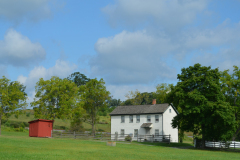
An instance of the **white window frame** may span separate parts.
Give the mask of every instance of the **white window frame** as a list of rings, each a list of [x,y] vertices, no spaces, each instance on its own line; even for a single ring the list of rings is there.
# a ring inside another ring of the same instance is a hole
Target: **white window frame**
[[[138,129],[134,129],[134,137],[137,137],[138,135]]]
[[[147,123],[151,123],[151,115],[147,115]],[[149,119],[149,117],[150,117],[150,118]]]
[[[125,123],[125,116],[121,116],[121,123]]]
[[[159,115],[155,115],[155,123],[159,123]]]
[[[140,115],[136,115],[136,123],[140,123]],[[138,120],[138,118],[139,118],[139,119]]]
[[[133,115],[129,115],[129,123],[133,123]]]
[[[171,109],[169,109],[169,113],[171,113]]]

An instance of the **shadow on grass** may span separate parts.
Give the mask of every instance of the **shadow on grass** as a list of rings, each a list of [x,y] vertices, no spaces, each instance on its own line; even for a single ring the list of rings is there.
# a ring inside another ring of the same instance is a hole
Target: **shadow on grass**
[[[148,145],[157,146],[169,147],[184,148],[192,148],[193,146],[193,144],[187,143],[172,143],[168,144],[170,143],[155,142],[151,143],[152,142],[131,142],[134,144]]]

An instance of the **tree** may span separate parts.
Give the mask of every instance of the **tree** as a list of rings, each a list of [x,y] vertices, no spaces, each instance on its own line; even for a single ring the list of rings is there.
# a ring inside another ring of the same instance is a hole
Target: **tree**
[[[25,92],[25,88],[23,85],[16,81],[10,82],[11,81],[4,76],[0,80],[0,136],[1,134],[1,119],[6,117],[12,114],[17,113],[22,109],[25,109],[27,102],[26,104],[27,95]]]
[[[128,99],[121,105],[145,105],[150,104],[148,105],[152,104],[152,100],[155,99],[156,99],[156,94],[153,92],[149,92],[151,93],[145,92],[141,93],[137,90],[135,91],[129,91],[127,95],[126,93],[125,97]]]
[[[182,73],[177,75],[179,81],[175,87],[171,86],[171,91],[167,97],[169,103],[173,103],[174,106],[178,106],[181,108],[182,112],[177,115],[173,120],[172,125],[174,128],[178,128],[186,131],[191,131],[195,134],[202,134],[202,147],[205,147],[205,140],[228,140],[232,135],[235,129],[235,122],[233,109],[229,103],[225,102],[225,98],[221,91],[220,78],[220,74],[217,68],[212,70],[211,67],[207,67],[196,64],[187,68],[182,68]]]
[[[167,98],[166,98],[168,93],[171,91],[171,86],[172,88],[173,84],[161,83],[157,85],[156,88],[156,97],[157,103],[167,103]]]
[[[50,119],[54,120],[55,118],[62,119],[71,119],[77,111],[78,112],[83,112],[83,110],[81,106],[81,104],[78,93],[78,88],[76,84],[69,80],[65,78],[66,79],[61,79],[58,77],[53,76],[50,80],[45,80],[42,78],[40,78],[35,87],[35,92],[36,92],[34,100],[31,104],[32,107],[34,107],[34,114],[36,118]]]
[[[81,100],[83,103],[83,107],[86,111],[85,121],[91,124],[92,126],[92,134],[95,135],[95,125],[97,121],[99,108],[100,109],[103,108],[107,106],[107,100],[111,97],[109,96],[110,92],[106,90],[106,87],[104,86],[105,82],[101,78],[99,81],[96,79],[92,79],[84,85],[80,86],[79,88]]]
[[[72,73],[69,77],[66,78],[69,80],[73,81],[78,87],[82,85],[84,85],[91,80],[85,76],[86,75],[79,73],[81,72],[76,72]]]
[[[240,88],[240,69],[236,66],[232,66],[234,67],[233,74],[231,75],[229,74],[229,70],[224,70],[226,71],[221,72],[221,78],[222,92],[225,96],[226,97],[226,101],[230,103],[231,107],[232,105],[234,109],[234,114],[237,126],[237,130],[236,131],[233,135],[232,140],[234,141],[237,136],[240,132],[240,92],[239,94]]]

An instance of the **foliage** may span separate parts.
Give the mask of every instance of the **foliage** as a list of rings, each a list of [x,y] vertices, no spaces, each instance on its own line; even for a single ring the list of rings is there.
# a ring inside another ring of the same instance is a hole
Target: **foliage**
[[[69,77],[66,78],[69,80],[73,81],[78,87],[82,85],[84,85],[91,80],[85,76],[86,75],[79,73],[81,72],[76,72],[72,73]]]
[[[222,92],[225,96],[226,97],[226,101],[230,103],[234,110],[234,114],[237,125],[237,129],[235,133],[233,135],[232,140],[236,140],[235,139],[240,132],[240,92],[239,94],[240,88],[240,69],[236,66],[232,66],[234,67],[233,74],[231,75],[229,74],[229,70],[224,70],[226,71],[221,72],[221,82]]]
[[[106,107],[104,107],[100,108],[98,114],[101,116],[106,116],[113,111],[116,107],[121,105],[121,100],[119,99],[112,99],[111,97],[107,100],[107,104]]]
[[[182,112],[176,116],[173,120],[172,125],[175,129],[177,127],[185,131],[191,131],[195,134],[202,134],[203,143],[205,139],[206,140],[216,140],[229,139],[231,136],[235,128],[235,122],[233,110],[229,103],[225,102],[225,98],[221,91],[221,86],[219,81],[220,75],[218,69],[211,69],[211,67],[207,67],[196,64],[187,68],[183,68],[181,73],[176,77],[180,80],[175,87],[171,86],[171,92],[167,96],[168,102],[171,103],[172,102],[174,106],[178,106],[181,108]]]
[[[107,100],[108,100],[110,96],[109,97],[110,92],[106,90],[105,83],[102,78],[98,81],[97,79],[92,79],[84,85],[80,86],[79,89],[80,92],[81,102],[83,102],[83,108],[85,109],[87,114],[84,116],[85,122],[87,122],[91,124],[92,126],[92,131],[94,135],[95,133],[95,125],[98,119],[98,112],[101,108],[105,108],[108,104],[107,105]]]
[[[56,119],[54,118],[63,119],[71,119],[74,115],[74,114],[83,112],[83,110],[81,106],[81,104],[78,93],[78,88],[76,84],[71,81],[67,79],[61,79],[58,77],[53,76],[50,80],[45,80],[42,78],[40,78],[35,87],[36,91],[36,94],[34,100],[31,104],[32,107],[34,107],[34,114],[36,118],[51,119]]]
[[[137,90],[135,91],[129,91],[127,95],[126,93],[125,97],[128,99],[126,101],[121,104],[124,105],[143,105],[152,104],[152,100],[155,99],[156,99],[156,94],[153,92],[149,92],[151,93],[145,92],[141,93]]]
[[[156,88],[156,99],[158,104],[163,103],[167,103],[167,95],[171,90],[171,86],[172,88],[173,84],[161,83],[157,85]]]
[[[128,136],[125,137],[125,141],[132,141],[132,137],[128,135]]]
[[[26,107],[27,103],[26,104],[27,95],[25,92],[25,88],[23,85],[16,81],[10,82],[11,81],[4,76],[0,80],[0,136],[1,134],[1,120],[6,118],[13,114],[20,115],[18,114],[22,111],[20,110],[23,109]]]
[[[30,117],[30,114],[32,113],[29,112],[25,114],[27,115],[25,116]]]

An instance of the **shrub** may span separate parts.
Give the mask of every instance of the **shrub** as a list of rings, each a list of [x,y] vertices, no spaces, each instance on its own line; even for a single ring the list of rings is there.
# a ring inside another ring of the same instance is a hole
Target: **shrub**
[[[132,137],[128,135],[128,136],[125,137],[125,141],[132,141]]]
[[[7,127],[10,127],[10,123],[11,122],[7,121],[3,124]]]
[[[32,113],[29,112],[25,114],[27,115],[25,116],[30,117],[30,114]]]

